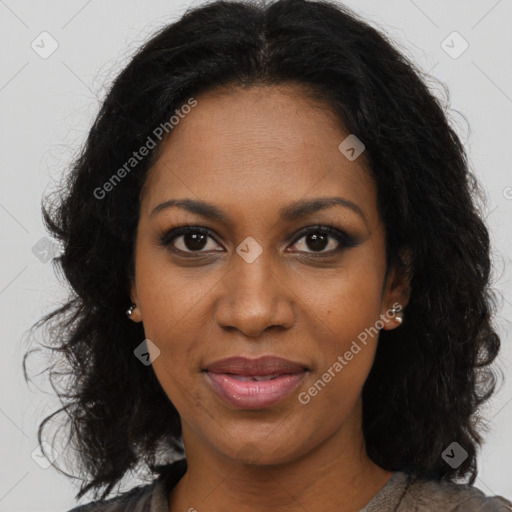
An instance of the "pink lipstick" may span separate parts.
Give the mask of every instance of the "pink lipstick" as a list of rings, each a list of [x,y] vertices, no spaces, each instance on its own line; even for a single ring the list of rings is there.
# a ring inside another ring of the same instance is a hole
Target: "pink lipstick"
[[[234,357],[217,361],[206,366],[205,373],[207,381],[214,391],[225,401],[235,407],[245,409],[259,409],[269,407],[283,400],[298,386],[309,370],[306,365],[278,357],[272,356],[266,356],[256,359],[251,359],[243,357]]]

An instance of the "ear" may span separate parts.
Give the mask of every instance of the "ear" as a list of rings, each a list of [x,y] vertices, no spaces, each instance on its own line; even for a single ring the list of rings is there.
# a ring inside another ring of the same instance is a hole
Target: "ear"
[[[412,254],[409,248],[403,248],[399,254],[400,262],[394,264],[389,271],[384,288],[382,304],[381,319],[383,323],[383,329],[388,330],[394,329],[400,326],[404,318],[403,311],[410,300],[412,271],[411,266]],[[400,312],[394,313],[392,308],[396,308]]]
[[[138,294],[134,278],[132,279],[130,281],[130,292],[131,304],[135,304],[136,308],[133,311],[129,319],[137,323],[142,321],[142,312],[140,306]]]

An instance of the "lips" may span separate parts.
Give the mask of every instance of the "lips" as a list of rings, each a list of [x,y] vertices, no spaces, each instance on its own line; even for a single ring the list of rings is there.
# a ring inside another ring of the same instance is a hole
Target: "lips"
[[[214,392],[226,403],[240,409],[262,409],[270,407],[284,400],[302,381],[310,369],[305,365],[274,356],[266,356],[256,359],[250,359],[242,357],[234,357],[217,361],[206,366],[204,370],[206,381]]]
[[[265,356],[255,359],[251,359],[243,357],[233,357],[217,361],[206,366],[206,370],[213,373],[231,374],[246,377],[265,377],[270,378],[285,374],[293,374],[302,372],[309,369],[306,365],[275,356]]]

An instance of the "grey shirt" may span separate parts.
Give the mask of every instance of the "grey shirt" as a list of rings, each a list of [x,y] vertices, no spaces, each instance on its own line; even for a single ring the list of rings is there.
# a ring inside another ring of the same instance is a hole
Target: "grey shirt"
[[[394,472],[386,484],[360,512],[512,512],[512,503],[501,497],[487,497],[477,488],[461,484],[456,484],[444,481],[439,482],[435,481],[414,479],[402,472]],[[118,497],[105,501],[98,501],[75,508],[68,512],[169,512],[168,496],[172,489],[186,472],[186,459],[181,459],[170,465],[168,469],[152,484],[137,487]],[[200,505],[196,504],[197,510],[201,510]]]

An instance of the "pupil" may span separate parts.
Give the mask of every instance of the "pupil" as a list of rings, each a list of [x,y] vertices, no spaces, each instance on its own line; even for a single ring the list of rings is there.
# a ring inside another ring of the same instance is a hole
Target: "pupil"
[[[306,242],[308,246],[309,249],[321,251],[321,250],[326,249],[325,248],[327,244],[327,235],[323,234],[312,234],[307,236]]]
[[[206,239],[206,235],[199,233],[187,233],[184,237],[184,242],[187,249],[192,250],[201,250],[205,245]]]

